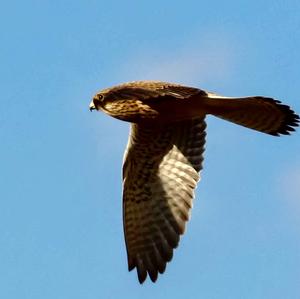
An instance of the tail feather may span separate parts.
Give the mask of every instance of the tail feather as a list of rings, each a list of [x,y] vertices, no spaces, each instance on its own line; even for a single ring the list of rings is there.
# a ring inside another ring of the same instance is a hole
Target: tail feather
[[[275,136],[283,135],[287,135],[296,130],[293,128],[299,125],[300,117],[288,106],[283,104],[279,101],[271,98],[258,96],[239,98],[233,98],[221,97],[213,94],[209,95],[210,101],[211,114],[218,117],[242,126]]]

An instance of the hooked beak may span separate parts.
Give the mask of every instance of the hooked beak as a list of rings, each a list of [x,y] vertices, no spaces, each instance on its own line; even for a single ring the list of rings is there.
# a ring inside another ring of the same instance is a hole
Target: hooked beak
[[[92,100],[89,106],[89,110],[91,111],[96,109],[95,105],[94,104],[93,100]]]

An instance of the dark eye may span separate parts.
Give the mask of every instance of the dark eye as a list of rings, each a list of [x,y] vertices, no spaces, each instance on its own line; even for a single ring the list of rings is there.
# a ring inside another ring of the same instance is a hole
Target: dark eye
[[[103,99],[104,98],[102,94],[98,94],[94,97],[93,102],[94,100],[94,104],[100,104]]]

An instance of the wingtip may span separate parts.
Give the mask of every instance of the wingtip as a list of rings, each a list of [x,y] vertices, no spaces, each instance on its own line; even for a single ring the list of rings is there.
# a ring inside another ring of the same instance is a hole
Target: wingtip
[[[299,126],[300,119],[299,115],[294,112],[288,105],[281,104],[281,102],[277,100],[274,100],[274,102],[276,102],[278,107],[286,114],[286,117],[282,123],[281,127],[274,132],[272,132],[268,133],[274,136],[289,135],[291,135],[291,133],[296,131],[296,129],[295,128]]]

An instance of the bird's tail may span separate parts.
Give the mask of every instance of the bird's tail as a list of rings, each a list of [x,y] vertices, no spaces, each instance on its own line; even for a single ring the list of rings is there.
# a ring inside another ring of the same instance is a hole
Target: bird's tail
[[[299,124],[300,118],[289,106],[281,104],[281,102],[270,98],[258,96],[238,98],[223,97],[213,94],[209,94],[209,108],[210,114],[229,121],[239,125],[272,135],[277,136],[281,134],[287,135],[296,130],[292,127],[297,127]]]

